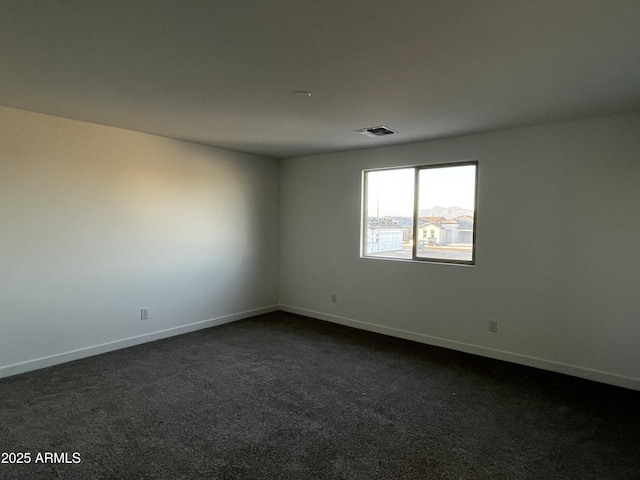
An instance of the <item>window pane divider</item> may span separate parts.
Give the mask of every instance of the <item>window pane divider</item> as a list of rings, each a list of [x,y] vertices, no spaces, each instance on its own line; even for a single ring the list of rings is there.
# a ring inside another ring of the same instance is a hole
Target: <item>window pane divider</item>
[[[418,218],[419,210],[419,181],[418,168],[414,166],[414,194],[413,219],[412,244],[412,260],[416,260],[417,256],[418,240],[418,232],[419,216]]]

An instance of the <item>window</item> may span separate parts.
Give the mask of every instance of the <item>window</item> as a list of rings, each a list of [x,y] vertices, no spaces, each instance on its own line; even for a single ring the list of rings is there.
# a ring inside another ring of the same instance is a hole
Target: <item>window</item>
[[[419,260],[437,262],[475,264],[475,246],[477,162],[465,162],[422,166],[363,171],[363,189],[362,256],[376,258]]]

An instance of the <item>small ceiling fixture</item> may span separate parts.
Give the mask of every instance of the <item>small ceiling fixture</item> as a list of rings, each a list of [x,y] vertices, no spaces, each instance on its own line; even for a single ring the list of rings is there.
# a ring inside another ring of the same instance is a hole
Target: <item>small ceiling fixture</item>
[[[392,130],[385,126],[375,126],[377,127],[372,127],[361,129],[355,130],[356,132],[369,137],[379,137],[393,134],[398,132],[396,131]]]
[[[313,94],[311,92],[305,91],[293,91],[292,94],[293,96],[302,97],[309,97]]]

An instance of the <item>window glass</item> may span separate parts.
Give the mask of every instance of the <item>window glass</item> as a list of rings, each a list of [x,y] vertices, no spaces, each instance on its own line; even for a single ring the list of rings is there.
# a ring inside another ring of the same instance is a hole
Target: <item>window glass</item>
[[[475,227],[477,162],[460,163],[365,171],[364,178],[363,256],[421,260],[440,262],[473,264],[475,260]]]
[[[428,232],[417,245],[416,257],[438,260],[455,260],[471,262],[473,257],[476,171],[476,165],[463,165],[434,168],[422,168],[418,170],[419,179],[418,198],[418,231]]]
[[[411,258],[414,200],[414,178],[415,172],[414,168],[372,171],[366,174],[366,228],[365,255],[396,258]]]

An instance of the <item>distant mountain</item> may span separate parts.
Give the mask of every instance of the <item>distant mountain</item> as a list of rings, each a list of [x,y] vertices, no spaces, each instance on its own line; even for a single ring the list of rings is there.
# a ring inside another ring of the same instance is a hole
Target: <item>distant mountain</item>
[[[474,211],[455,206],[447,207],[434,206],[429,208],[419,209],[419,216],[424,217],[436,217],[440,216],[449,219],[464,215],[469,216],[473,218]]]

